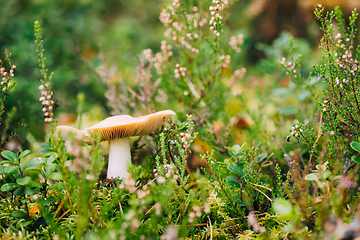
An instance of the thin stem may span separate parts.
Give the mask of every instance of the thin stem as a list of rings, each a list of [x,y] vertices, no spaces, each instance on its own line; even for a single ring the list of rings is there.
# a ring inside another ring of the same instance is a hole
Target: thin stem
[[[360,106],[357,96],[354,83],[354,79],[351,80],[352,84],[352,91],[354,95],[357,107],[358,115],[359,117],[360,115]]]
[[[312,147],[312,150],[315,150],[317,144],[322,134],[321,130],[322,122],[322,111],[320,114],[320,120],[318,134],[316,139]],[[306,173],[309,173],[310,169],[313,156],[312,152],[309,159],[309,161],[308,166],[306,170]]]

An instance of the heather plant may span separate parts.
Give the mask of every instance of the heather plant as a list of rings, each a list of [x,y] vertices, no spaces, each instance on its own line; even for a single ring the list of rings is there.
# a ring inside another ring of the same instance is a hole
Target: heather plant
[[[114,113],[131,112],[136,112],[144,113],[153,111],[159,108],[176,108],[178,115],[182,118],[187,114],[193,114],[196,127],[200,127],[205,124],[204,119],[208,119],[211,124],[221,116],[222,120],[229,122],[229,115],[224,111],[226,102],[229,97],[229,86],[234,84],[242,78],[245,72],[245,68],[234,69],[230,81],[225,77],[230,69],[230,62],[232,53],[239,52],[243,41],[243,35],[234,36],[229,40],[223,40],[223,27],[230,10],[232,3],[228,1],[215,1],[211,3],[197,4],[193,5],[189,3],[175,0],[172,5],[165,5],[160,15],[160,20],[167,29],[164,34],[166,40],[161,41],[160,52],[155,53],[150,49],[144,50],[142,55],[139,59],[137,70],[136,87],[131,87],[126,85],[127,80],[122,78],[116,67],[108,66],[106,59],[103,55],[99,55],[102,64],[94,68],[97,74],[108,87],[107,97]],[[109,80],[119,78],[116,82]],[[133,81],[129,85],[134,86]]]
[[[107,89],[105,94],[111,114],[126,114],[141,115],[168,108],[178,113],[172,121],[164,122],[161,129],[144,137],[134,139],[131,151],[134,161],[127,176],[121,179],[106,180],[103,171],[107,157],[105,144],[91,134],[89,144],[72,132],[66,137],[55,132],[56,120],[54,93],[57,87],[52,86],[53,74],[48,74],[41,25],[35,21],[35,40],[41,74],[40,99],[45,124],[49,127],[46,141],[36,155],[28,150],[16,152],[1,149],[1,200],[0,229],[5,238],[44,239],[293,239],[342,238],[358,232],[359,146],[356,103],[358,98],[357,65],[359,48],[355,48],[355,22],[357,14],[353,12],[346,30],[340,9],[326,14],[319,4],[315,11],[324,35],[320,45],[324,55],[323,62],[314,67],[315,76],[302,68],[300,56],[293,57],[297,39],[290,39],[290,51],[276,46],[288,36],[283,34],[272,46],[261,46],[270,57],[254,69],[266,65],[267,73],[256,87],[244,74],[253,72],[231,62],[232,58],[241,52],[245,37],[238,33],[231,37],[226,34],[226,21],[233,3],[225,0],[191,2],[176,0],[165,6],[160,14],[160,20],[167,29],[158,54],[147,48],[139,57],[135,80],[130,81],[115,63],[107,60],[107,53],[99,51],[98,59],[83,58]],[[78,93],[77,125],[87,124],[83,121],[85,97]],[[280,60],[288,75],[276,72],[275,60],[283,52],[289,55]],[[202,161],[202,169],[193,170],[190,165],[199,155]],[[339,23],[336,31],[333,26],[334,17]],[[299,95],[293,102],[289,95]]]
[[[11,54],[5,48],[5,63],[0,58],[0,76],[1,80],[0,105],[0,133],[1,131],[0,140],[0,151],[4,149],[5,145],[9,142],[16,136],[20,129],[20,128],[24,127],[24,123],[22,122],[12,129],[12,119],[15,113],[16,109],[15,107],[10,110],[6,108],[6,100],[12,88],[14,87],[15,83],[12,78],[15,76],[14,71],[16,69],[16,65],[13,65],[11,61]]]
[[[326,157],[331,165],[337,164],[340,158],[341,166],[345,172],[351,163],[348,158],[352,154],[349,150],[349,145],[351,141],[356,141],[359,129],[358,124],[359,111],[357,109],[358,95],[359,93],[357,89],[358,53],[355,45],[355,36],[356,32],[355,23],[358,14],[355,9],[349,19],[349,25],[347,29],[342,14],[339,8],[325,14],[322,6],[319,4],[315,10],[315,17],[320,20],[321,27],[320,28],[324,34],[320,43],[320,47],[324,53],[324,64],[319,64],[314,67],[314,71],[318,77],[318,81],[323,80],[326,85],[326,89],[322,92],[316,92],[312,89],[310,79],[305,79],[299,74],[300,68],[298,60],[286,62],[285,57],[282,61],[282,63],[297,85],[305,87],[310,90],[315,97],[321,109],[319,119],[321,130],[316,132],[308,127],[307,124],[299,124],[294,127],[291,132],[291,136],[295,136],[300,142],[311,149],[311,153],[315,159],[319,157],[320,151],[316,148],[321,135],[325,135],[328,147],[326,147]],[[338,23],[336,33],[332,22],[334,18]]]
[[[53,107],[54,109],[53,93],[51,90],[51,83],[53,76],[54,72],[52,72],[49,77],[48,69],[46,69],[46,58],[44,55],[45,50],[44,49],[42,36],[40,23],[37,20],[34,25],[35,39],[36,37],[35,43],[37,47],[38,59],[39,64],[40,72],[43,78],[41,79],[40,80],[41,84],[39,87],[40,93],[41,91],[41,96],[38,100],[43,104],[42,111],[44,114],[44,122],[49,123],[53,122]]]
[[[317,125],[318,131],[306,123],[297,123],[292,129],[288,138],[289,142],[293,137],[309,152],[308,157],[297,160],[293,159],[291,163],[291,174],[293,178],[295,191],[287,188],[289,200],[277,199],[272,206],[282,219],[290,222],[285,228],[290,232],[297,232],[302,230],[301,223],[308,231],[317,232],[323,237],[351,235],[351,224],[340,229],[335,229],[334,225],[349,221],[356,213],[359,207],[357,186],[359,180],[358,175],[359,167],[355,158],[356,144],[358,132],[358,117],[357,104],[358,93],[357,73],[358,51],[354,41],[356,32],[355,23],[357,16],[355,9],[349,19],[349,25],[346,29],[342,13],[339,8],[325,14],[322,5],[318,4],[315,10],[315,16],[320,22],[320,28],[324,34],[320,43],[320,48],[324,53],[323,64],[314,65],[314,70],[318,77],[317,81],[323,80],[325,87],[321,92],[316,88],[311,88],[311,76],[307,79],[297,73],[301,70],[298,60],[288,62],[283,58],[282,63],[295,83],[300,87],[305,87],[311,92],[319,106]],[[332,22],[334,17],[338,23],[336,32]]]

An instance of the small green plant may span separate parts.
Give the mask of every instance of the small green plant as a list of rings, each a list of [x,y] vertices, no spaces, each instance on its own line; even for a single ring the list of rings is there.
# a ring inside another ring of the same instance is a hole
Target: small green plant
[[[324,54],[323,59],[324,63],[314,66],[314,70],[317,75],[317,81],[323,80],[324,86],[321,93],[318,88],[314,87],[313,78],[311,74],[307,79],[300,75],[301,67],[298,60],[287,62],[285,58],[281,62],[297,86],[307,88],[318,103],[318,124],[297,123],[290,131],[289,142],[293,136],[298,142],[309,154],[304,158],[302,153],[299,159],[291,161],[292,166],[291,173],[293,185],[293,191],[288,187],[284,189],[288,195],[289,200],[281,198],[276,199],[273,204],[273,209],[278,215],[280,220],[285,222],[284,231],[296,234],[303,230],[314,232],[323,237],[333,235],[340,237],[350,230],[346,228],[342,232],[332,229],[328,219],[336,216],[342,220],[336,220],[343,223],[343,219],[348,219],[354,215],[358,206],[356,186],[359,180],[358,174],[359,168],[356,164],[356,158],[352,149],[356,151],[356,143],[359,133],[359,117],[358,104],[359,92],[358,88],[359,82],[358,65],[360,48],[355,46],[355,36],[356,32],[355,23],[358,14],[355,9],[349,19],[349,25],[346,29],[342,13],[338,7],[332,12],[324,13],[324,7],[318,4],[315,10],[315,16],[320,22],[320,28],[324,34],[319,45]],[[334,31],[333,18],[338,22],[337,28],[338,32]],[[315,124],[318,129],[313,129]]]
[[[55,169],[54,168],[55,165],[51,163],[51,157],[50,161],[43,158],[34,158],[24,163],[21,162],[22,159],[30,154],[30,150],[19,152],[19,156],[13,152],[5,149],[1,154],[4,160],[0,162],[0,173],[3,177],[2,182],[1,191],[9,193],[10,202],[3,203],[5,208],[12,209],[11,217],[19,219],[25,219],[27,222],[21,222],[21,226],[27,226],[35,220],[31,218],[29,206],[32,202],[29,197],[31,197],[37,194],[41,194],[46,195],[46,181],[43,183],[39,181],[39,171],[47,180]]]
[[[318,6],[315,11],[315,15],[321,22],[321,29],[324,34],[320,45],[325,54],[324,60],[326,65],[319,65],[315,68],[315,72],[323,79],[327,86],[327,90],[324,93],[324,99],[322,103],[322,114],[324,118],[324,123],[322,127],[322,131],[329,134],[330,163],[334,163],[332,159],[342,159],[343,166],[347,168],[349,164],[345,159],[348,155],[343,153],[349,145],[351,141],[355,140],[359,134],[360,114],[360,108],[359,101],[360,93],[357,87],[359,83],[358,63],[360,55],[359,54],[360,48],[355,45],[355,36],[357,32],[355,25],[358,15],[355,9],[349,19],[349,27],[346,28],[342,13],[339,8],[335,8],[335,11],[324,15],[324,9]],[[331,22],[334,17],[338,23],[338,33],[334,33],[333,27]]]
[[[5,48],[5,62],[0,60],[0,101],[0,151],[4,149],[5,145],[13,139],[19,132],[20,128],[24,127],[24,123],[22,122],[14,129],[16,130],[11,130],[11,122],[17,108],[14,108],[10,111],[6,109],[6,101],[7,97],[11,90],[15,85],[13,78],[15,75],[14,70],[16,69],[16,65],[13,65],[11,61],[11,54]]]

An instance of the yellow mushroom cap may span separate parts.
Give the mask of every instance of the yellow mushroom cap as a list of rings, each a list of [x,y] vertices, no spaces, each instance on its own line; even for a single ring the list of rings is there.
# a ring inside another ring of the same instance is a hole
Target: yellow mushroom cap
[[[139,136],[148,134],[161,127],[166,120],[175,114],[175,112],[168,110],[162,111],[147,115],[138,117],[132,117],[128,115],[119,115],[110,117],[98,123],[91,127],[85,129],[89,135],[92,133],[97,137],[97,134],[101,133],[101,141],[105,141],[113,139],[122,138],[133,136]]]

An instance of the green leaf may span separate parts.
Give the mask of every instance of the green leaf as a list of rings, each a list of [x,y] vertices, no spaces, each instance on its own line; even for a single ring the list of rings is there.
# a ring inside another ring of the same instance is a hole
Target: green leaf
[[[5,170],[7,168],[4,166],[0,166],[0,175],[2,175],[7,174]]]
[[[47,144],[43,144],[42,143],[41,148],[47,149],[51,147],[51,145]]]
[[[231,185],[229,186],[240,188],[240,185],[236,177],[232,175],[227,176],[226,178],[228,181],[228,185]]]
[[[42,185],[43,183],[35,181],[31,181],[26,185],[32,188],[35,187]]]
[[[241,176],[245,175],[244,174],[243,170],[239,168],[239,167],[234,164],[231,164],[228,168],[228,170],[237,174]]]
[[[52,202],[56,200],[57,199],[53,196],[49,196],[51,197],[48,197],[47,201],[48,199],[48,202]]]
[[[56,180],[62,180],[62,176],[59,172],[55,172],[49,175],[50,180],[51,179]]]
[[[280,219],[285,220],[291,220],[293,216],[292,217],[293,208],[292,204],[287,200],[280,198],[276,199],[275,199],[272,204],[274,211],[278,214]]]
[[[354,157],[353,161],[358,164],[360,164],[360,157],[356,157],[358,156]]]
[[[25,227],[31,224],[32,222],[33,224],[33,220],[25,222],[20,222],[19,224],[21,227]]]
[[[19,173],[18,173],[12,173],[12,176],[16,179],[22,178],[21,177]]]
[[[46,159],[42,158],[36,158],[29,160],[25,165],[25,169],[28,169],[28,167],[31,167],[44,164],[46,161]]]
[[[22,158],[30,154],[32,152],[29,150],[24,150],[26,151],[22,151],[19,156],[19,158]]]
[[[258,157],[258,162],[260,162],[264,160],[266,157],[267,159],[268,154],[266,153],[261,153]]]
[[[20,168],[20,166],[16,165],[9,165],[11,166],[6,166],[5,169],[6,174],[10,174],[14,172]]]
[[[229,149],[231,151],[228,152],[230,156],[232,159],[236,159],[238,157],[236,153],[235,154],[235,150],[231,149],[233,150]]]
[[[238,152],[242,149],[241,148],[239,145],[235,145],[231,148],[236,152],[234,153],[240,153]]]
[[[46,176],[48,176],[56,170],[57,166],[56,164],[52,164],[46,167],[46,171],[45,172]]]
[[[298,108],[294,106],[283,106],[285,107],[281,107],[279,111],[279,114],[282,115],[287,116],[291,116],[296,115],[296,114],[298,110]]]
[[[305,176],[305,180],[310,181],[318,181],[319,179],[318,178],[318,174],[316,173],[311,173]]]
[[[0,164],[11,163],[13,163],[13,161],[8,160],[4,160],[0,162]]]
[[[353,141],[353,143],[352,141],[350,145],[351,147],[352,148],[356,151],[360,153],[360,143],[358,142]]]
[[[66,184],[63,182],[58,182],[53,185],[48,188],[55,189],[57,191],[67,190],[66,189]]]
[[[1,191],[5,192],[10,191],[19,187],[19,185],[15,183],[7,183],[1,186]]]
[[[50,149],[44,149],[39,151],[38,152],[39,155],[44,155],[53,151]]]
[[[28,216],[26,212],[21,210],[15,210],[17,211],[13,211],[11,214],[12,217],[19,218],[27,218]]]
[[[241,154],[241,150],[245,144],[245,142],[242,146],[238,145],[235,145],[231,147],[225,147],[228,151],[229,149],[229,152],[230,156],[234,157],[235,159],[240,152]]]
[[[326,179],[330,176],[332,175],[331,171],[327,170],[326,171],[322,171],[321,174],[321,179]]]
[[[55,153],[51,155],[47,160],[47,165],[52,164],[56,159],[58,155]]]
[[[231,152],[228,153],[231,153],[236,154],[237,153],[236,150],[230,147],[224,147]]]
[[[13,162],[17,161],[18,159],[17,155],[13,152],[8,150],[5,150],[1,152],[1,154],[4,158],[12,161]]]
[[[38,189],[39,188],[32,188],[28,186],[26,186],[24,190],[24,194],[31,196],[37,193]]]
[[[56,200],[56,198],[52,196],[51,196],[47,198],[40,198],[38,199],[38,203],[43,206],[47,205],[47,204]]]
[[[268,163],[263,165],[262,164],[261,168],[265,168],[269,166],[273,165],[273,163]]]
[[[32,167],[27,167],[26,170],[39,171],[41,171],[41,168],[38,166],[30,166]]]
[[[26,177],[17,179],[17,181],[16,179],[17,184],[24,186],[22,185],[26,185],[31,181],[31,177],[27,176]]]
[[[13,193],[15,196],[22,196],[24,193],[24,191],[22,187],[20,187],[16,189]]]

